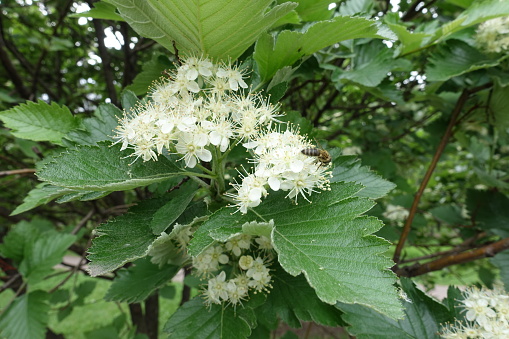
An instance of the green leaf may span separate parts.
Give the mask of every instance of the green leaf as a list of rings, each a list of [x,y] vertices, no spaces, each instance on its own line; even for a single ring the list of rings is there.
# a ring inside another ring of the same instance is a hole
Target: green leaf
[[[122,117],[122,111],[112,104],[103,104],[98,107],[94,113],[94,117],[83,119],[79,128],[71,131],[64,137],[73,143],[73,145],[97,145],[98,142],[103,141],[113,141],[112,137],[115,133],[114,131],[118,124],[119,119]]]
[[[308,27],[305,32],[288,31],[288,30],[283,31],[276,37],[264,33],[257,42],[255,48],[254,58],[257,63],[261,78],[263,82],[267,81],[281,68],[292,65],[305,55],[309,55],[321,49],[341,41],[358,38],[371,38],[390,39],[395,37],[392,32],[375,21],[359,17],[338,16],[330,20],[318,22]]]
[[[411,302],[403,301],[405,317],[397,321],[378,313],[371,309],[360,305],[351,305],[339,303],[337,307],[344,312],[343,319],[352,326],[347,328],[349,333],[360,339],[375,339],[412,338],[416,339],[439,338],[438,332],[439,330],[438,324],[443,322],[452,320],[446,307],[437,302],[415,287],[409,279],[402,279],[401,283],[403,290]]]
[[[465,223],[465,219],[462,217],[461,208],[456,205],[452,204],[448,204],[442,205],[432,208],[429,212],[433,215],[433,217],[452,225],[460,225]]]
[[[345,324],[341,319],[341,312],[336,308],[319,300],[315,292],[308,284],[303,275],[293,277],[279,267],[272,272],[273,279],[271,293],[267,295],[267,300],[257,311],[260,317],[266,318],[269,322],[278,317],[293,328],[297,328],[301,327],[301,321],[312,321],[316,323],[328,326],[344,326]]]
[[[297,206],[285,198],[286,192],[272,192],[265,201],[252,212],[240,216],[232,214],[232,208],[224,208],[215,213],[196,231],[189,248],[191,254],[196,255],[212,243],[215,237],[239,232],[245,222],[274,220],[272,239],[282,267],[293,276],[303,273],[322,301],[333,304],[337,301],[367,305],[394,318],[399,318],[402,314],[394,286],[395,276],[389,269],[393,264],[391,260],[382,255],[389,247],[389,243],[371,234],[379,230],[383,225],[377,218],[360,216],[375,204],[367,198],[355,197],[363,187],[354,183],[337,182],[331,184],[331,191],[325,191],[312,196],[312,204],[302,201]]]
[[[363,185],[364,187],[361,191],[356,194],[356,196],[369,198],[373,199],[377,199],[382,197],[395,188],[396,185],[384,179],[366,166],[361,166],[359,159],[354,156],[334,156],[334,152],[333,155],[333,177],[331,178],[331,182],[354,182]]]
[[[295,10],[298,14],[302,21],[318,21],[330,19],[334,13],[334,11],[328,8],[331,2],[327,0],[298,0],[293,2],[298,2],[298,6]],[[281,0],[277,3],[282,3],[285,2]]]
[[[71,190],[60,187],[55,186],[44,183],[41,183],[36,186],[36,188],[32,189],[24,199],[22,204],[16,207],[16,209],[10,215],[16,215],[27,211],[44,204],[48,203],[53,200],[66,194]]]
[[[501,60],[498,56],[494,55],[490,56],[483,54],[463,41],[457,40],[449,40],[447,44],[441,45],[437,52],[432,55],[429,60],[431,64],[427,67],[426,74],[429,81],[445,81],[453,77],[480,69],[497,66]]]
[[[164,331],[177,338],[182,339],[194,338],[198,339],[205,338],[238,339],[247,338],[251,332],[249,324],[253,323],[254,313],[250,307],[239,308],[235,311],[233,307],[213,304],[210,308],[206,306],[200,297],[196,297],[180,307],[176,311],[164,326]]]
[[[374,3],[370,0],[348,0],[341,3],[338,11],[340,15],[348,15],[350,16],[366,14],[370,12],[373,8]]]
[[[74,149],[64,152],[51,158],[37,173],[40,180],[58,186],[76,189],[98,191],[110,191],[127,190],[163,181],[174,176],[182,174],[180,169],[174,163],[161,155],[158,161],[143,162],[139,160],[134,162],[129,157],[130,151],[120,151],[120,145],[112,145],[101,144],[97,146],[79,146]]]
[[[2,257],[10,258],[16,263],[20,263],[24,256],[26,246],[30,246],[31,243],[39,236],[40,232],[34,223],[26,221],[22,221],[12,227],[5,237],[4,236],[0,245],[0,252]]]
[[[154,213],[166,202],[161,199],[159,200],[154,199],[144,201],[132,208],[127,213],[112,220],[100,226],[97,230],[99,236],[93,240],[93,244],[89,250],[89,254],[88,258],[91,262],[89,266],[89,271],[90,275],[95,276],[110,272],[126,263],[145,256],[151,243],[155,240],[156,236],[154,236],[149,226],[152,220]]]
[[[352,68],[347,71],[343,71],[340,67],[336,68],[332,76],[332,81],[338,81],[341,79],[347,79],[368,87],[375,87],[379,85],[383,79],[387,77],[388,72],[397,67],[399,67],[404,63],[403,59],[394,59],[392,50],[388,48],[379,41],[375,40],[371,43],[360,45],[355,48],[357,54],[352,60]]]
[[[32,339],[45,338],[46,328],[48,321],[48,316],[50,309],[48,302],[49,294],[43,291],[33,291],[35,292],[26,293],[15,299],[13,303],[0,317],[0,333],[3,338],[28,338]]]
[[[24,256],[19,268],[19,269],[22,274],[31,284],[35,284],[41,280],[52,271],[53,266],[61,262],[66,250],[73,244],[77,237],[73,235],[60,233],[52,230],[43,233],[36,238],[34,242],[25,245],[24,250]]]
[[[505,285],[507,291],[507,286],[509,286],[509,250],[506,250],[499,253],[497,253],[495,257],[490,259],[491,262],[500,269],[500,278],[504,284]]]
[[[475,216],[476,226],[481,227],[482,229],[490,231],[503,237],[509,236],[509,198],[500,192],[494,191],[483,191],[469,190],[467,193],[467,205],[469,212],[469,214]]]
[[[69,15],[71,17],[90,17],[96,19],[110,20],[119,21],[125,21],[122,17],[116,13],[116,7],[110,4],[103,1],[99,1],[94,3],[94,7],[88,11],[80,13]]]
[[[141,72],[137,74],[133,81],[133,83],[125,88],[132,91],[137,95],[145,95],[153,82],[161,77],[164,70],[172,68],[173,65],[165,54],[155,54],[151,60],[143,64]]]
[[[120,14],[136,32],[142,36],[155,40],[167,49],[173,51],[173,40],[181,55],[204,54],[214,59],[228,60],[230,58],[235,60],[256,41],[260,34],[270,28],[272,24],[292,10],[296,5],[290,2],[270,8],[272,0],[241,0],[231,1],[227,0],[205,1],[170,0],[107,0],[117,7]]]
[[[57,144],[61,144],[61,140],[67,132],[77,127],[78,122],[73,116],[67,107],[61,106],[54,102],[50,105],[40,100],[37,102],[28,102],[15,107],[7,111],[0,112],[0,119],[4,122],[5,126],[12,129],[12,134],[17,137],[35,141],[49,141]]]
[[[105,300],[110,301],[133,303],[141,302],[151,295],[157,289],[163,286],[175,276],[175,274],[179,271],[180,267],[173,265],[166,265],[161,268],[157,265],[152,264],[149,259],[144,258],[136,261],[133,266],[127,269],[122,269],[117,272],[117,276],[111,285],[105,296]]]
[[[179,216],[184,212],[196,193],[197,189],[197,185],[192,182],[188,182],[178,189],[171,192],[165,199],[170,200],[155,213],[150,226],[151,226],[153,234],[158,235],[165,230],[176,221]]]
[[[499,81],[495,81],[493,90],[490,96],[489,105],[490,110],[491,114],[488,116],[493,118],[492,124],[501,132],[505,132],[509,127],[509,85],[503,86]]]

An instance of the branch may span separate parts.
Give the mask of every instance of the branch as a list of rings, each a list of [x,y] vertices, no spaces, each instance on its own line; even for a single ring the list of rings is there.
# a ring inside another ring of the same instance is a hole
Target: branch
[[[456,125],[457,119],[470,95],[479,91],[483,90],[492,86],[489,82],[488,84],[471,89],[472,90],[465,89],[460,96],[453,110],[451,118],[446,130],[435,153],[417,192],[409,212],[409,215],[405,223],[400,239],[396,248],[393,260],[396,264],[396,265],[400,263],[401,252],[405,242],[409,235],[413,219],[414,219],[418,206],[420,200],[435,168],[452,134],[453,127]]]
[[[439,270],[449,266],[473,261],[478,259],[495,256],[496,254],[509,248],[509,237],[496,242],[473,250],[469,250],[458,254],[449,255],[431,262],[423,264],[419,264],[407,267],[393,269],[398,276],[412,277]]]

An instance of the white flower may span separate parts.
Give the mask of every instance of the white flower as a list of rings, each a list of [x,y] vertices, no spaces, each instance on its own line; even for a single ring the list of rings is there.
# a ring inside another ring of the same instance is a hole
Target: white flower
[[[229,88],[232,90],[237,91],[239,87],[239,86],[243,88],[247,88],[248,86],[243,79],[242,74],[238,69],[235,69],[230,66],[225,66],[223,67],[219,67],[219,68],[216,73],[216,76],[220,78],[224,78],[228,79]]]
[[[222,300],[228,300],[228,295],[227,284],[225,281],[226,275],[224,271],[220,271],[222,272],[215,277],[209,280],[208,283],[208,289],[206,294],[207,298],[207,302],[211,303],[220,304]]]
[[[248,288],[241,285],[238,285],[235,280],[230,280],[227,284],[228,299],[231,304],[236,305],[240,303],[243,298],[244,300],[246,296],[247,298],[248,292]]]
[[[186,133],[182,133],[179,138],[176,147],[177,153],[184,154],[184,159],[187,167],[192,168],[196,166],[198,159],[204,161],[208,162],[212,160],[212,155],[210,151],[204,148],[206,141],[198,135],[196,138],[193,134]]]
[[[212,76],[213,65],[208,58],[203,58],[205,59],[194,57],[189,57],[183,66],[185,69],[186,78],[189,80],[196,80],[200,74],[205,77]]]
[[[256,237],[255,241],[258,245],[259,249],[264,250],[269,250],[273,249],[272,243],[270,238],[263,236],[261,236],[257,238]]]

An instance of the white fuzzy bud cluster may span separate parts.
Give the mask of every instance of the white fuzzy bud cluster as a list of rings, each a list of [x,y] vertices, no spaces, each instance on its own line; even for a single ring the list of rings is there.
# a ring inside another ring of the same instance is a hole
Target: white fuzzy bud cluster
[[[193,232],[192,223],[188,225],[181,225],[177,223],[169,234],[163,231],[157,239],[151,244],[148,250],[148,255],[152,257],[151,262],[160,266],[161,267],[167,264],[179,264],[187,259],[186,250],[188,244],[191,239]]]
[[[483,50],[493,53],[499,53],[509,49],[509,17],[500,17],[489,20],[485,22],[480,25],[477,31],[476,40],[478,46]]]
[[[224,64],[215,64],[206,58],[190,57],[167,78],[163,78],[153,86],[149,101],[123,117],[120,121],[115,138],[122,144],[122,150],[129,147],[134,149],[133,157],[141,158],[145,161],[156,160],[165,150],[182,155],[186,166],[192,168],[200,161],[208,162],[212,160],[211,149],[216,148],[221,152],[227,151],[232,140],[250,140],[259,133],[260,128],[267,125],[275,119],[277,108],[255,94],[243,94],[239,89],[248,87],[243,78],[243,73],[239,68]]]
[[[242,233],[232,237],[223,244],[215,243],[193,259],[193,266],[199,276],[208,277],[207,286],[204,291],[204,296],[207,304],[219,304],[226,302],[235,306],[248,298],[249,291],[259,292],[266,291],[270,288],[271,276],[269,267],[273,253],[266,253],[272,250],[271,240],[263,235],[257,237]]]
[[[267,195],[269,188],[274,191],[288,191],[287,197],[296,201],[299,195],[309,202],[308,195],[319,190],[329,189],[329,182],[328,177],[332,174],[326,170],[330,166],[324,166],[317,161],[316,157],[305,155],[302,151],[313,147],[305,138],[289,128],[286,132],[270,131],[244,144],[247,149],[252,149],[254,154],[253,161],[255,165],[253,173],[243,177],[241,183],[232,184],[238,193],[229,195],[237,202],[236,205],[241,213],[246,213],[248,208],[256,207],[261,203],[261,199]]]
[[[484,288],[481,290],[475,287],[467,289],[464,293],[465,298],[462,302],[466,314],[466,318],[470,323],[462,323],[458,321],[454,324],[449,324],[442,328],[441,337],[446,339],[459,338],[484,338],[488,339],[493,338],[509,338],[509,297],[505,292],[500,289],[489,290]]]

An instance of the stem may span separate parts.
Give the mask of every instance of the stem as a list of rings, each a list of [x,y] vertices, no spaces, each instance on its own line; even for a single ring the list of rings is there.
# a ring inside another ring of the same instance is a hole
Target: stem
[[[224,178],[225,168],[225,163],[222,158],[221,153],[217,147],[214,147],[212,154],[213,156],[213,160],[212,158],[213,164],[213,171],[215,172],[216,176],[216,182],[217,196],[221,196],[225,190],[225,182]]]

